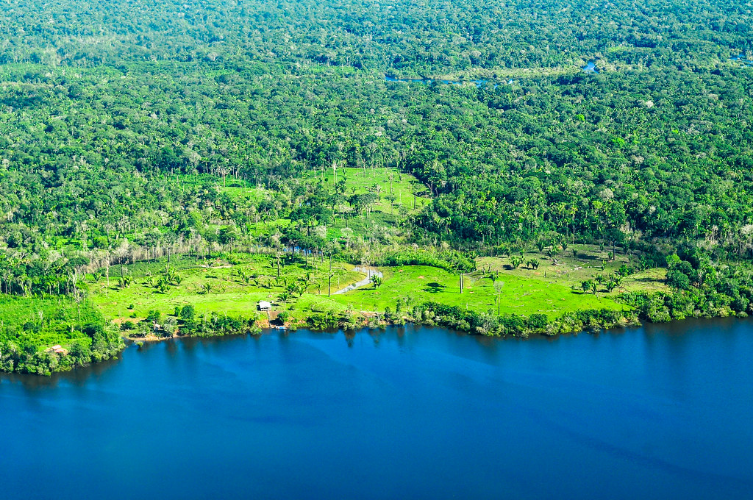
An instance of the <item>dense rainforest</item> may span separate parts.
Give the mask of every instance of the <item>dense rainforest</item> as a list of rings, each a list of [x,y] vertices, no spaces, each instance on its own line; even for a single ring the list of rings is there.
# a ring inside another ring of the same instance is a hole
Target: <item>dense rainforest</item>
[[[452,249],[474,255],[505,255],[537,246],[564,249],[575,242],[641,253],[645,266],[668,267],[668,282],[674,290],[707,289],[712,275],[741,312],[747,311],[751,279],[747,262],[753,255],[753,129],[751,4],[740,0],[558,1],[226,1],[172,2],[60,0],[53,2],[3,0],[0,27],[0,293],[25,297],[66,296],[78,301],[87,294],[86,273],[110,274],[110,266],[178,253],[200,255],[237,248],[302,247],[325,253],[373,251],[373,245]],[[380,169],[395,172],[388,185],[375,183],[361,193],[344,179]],[[404,195],[391,184],[416,179]],[[633,297],[628,300],[639,309],[652,301]],[[384,210],[372,217],[372,209],[382,202]],[[3,326],[0,335],[20,337]]]

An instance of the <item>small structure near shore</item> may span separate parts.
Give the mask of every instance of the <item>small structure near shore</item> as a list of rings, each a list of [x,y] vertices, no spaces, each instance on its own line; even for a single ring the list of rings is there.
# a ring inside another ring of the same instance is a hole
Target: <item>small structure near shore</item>
[[[47,352],[51,352],[57,354],[63,355],[64,356],[68,354],[68,350],[64,349],[61,345],[56,345],[47,349]]]
[[[257,305],[257,309],[260,311],[265,311],[267,312],[271,310],[272,306],[271,302],[265,301],[260,301]]]

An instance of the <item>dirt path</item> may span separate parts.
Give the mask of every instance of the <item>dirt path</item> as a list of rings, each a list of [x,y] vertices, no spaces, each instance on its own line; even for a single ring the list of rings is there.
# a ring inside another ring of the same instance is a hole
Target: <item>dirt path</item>
[[[383,279],[383,273],[379,271],[374,269],[368,268],[355,267],[353,270],[357,272],[367,272],[367,278],[350,285],[340,290],[333,292],[333,295],[345,293],[371,284],[371,276],[376,275]]]

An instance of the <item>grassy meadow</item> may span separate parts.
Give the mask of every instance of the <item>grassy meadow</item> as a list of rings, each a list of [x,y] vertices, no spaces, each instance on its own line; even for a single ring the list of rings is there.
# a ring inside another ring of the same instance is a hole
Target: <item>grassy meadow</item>
[[[312,312],[341,311],[347,309],[369,313],[395,309],[397,304],[414,305],[431,301],[477,311],[489,311],[527,316],[538,313],[554,318],[564,313],[585,309],[604,309],[621,310],[627,308],[615,299],[624,291],[665,291],[664,270],[654,269],[630,275],[610,294],[601,286],[595,294],[580,290],[581,281],[616,272],[620,266],[630,264],[627,256],[619,255],[611,262],[599,247],[577,246],[575,254],[557,256],[557,265],[546,254],[533,252],[524,256],[540,260],[538,270],[521,266],[513,269],[510,257],[477,257],[478,271],[463,275],[463,292],[460,291],[460,275],[442,269],[422,265],[382,267],[383,279],[381,286],[370,285],[342,294],[327,295],[328,260],[310,259],[306,263],[301,256],[288,257],[289,262],[281,266],[279,279],[274,255],[233,254],[207,261],[184,257],[173,258],[171,268],[180,280],[160,288],[155,284],[167,267],[166,260],[139,263],[125,267],[125,274],[133,278],[129,287],[119,286],[119,267],[111,268],[109,287],[103,277],[90,285],[91,300],[106,318],[121,322],[143,320],[152,309],[170,314],[177,307],[192,305],[198,314],[255,315],[258,301],[265,300],[274,303],[272,318],[284,310],[290,311],[292,319],[303,320]],[[352,264],[332,261],[332,292],[365,278],[365,273],[355,271]],[[297,293],[286,293],[295,282],[301,287]],[[494,280],[502,284],[495,287]]]
[[[624,307],[610,298],[575,292],[556,282],[504,273],[497,281],[503,283],[499,299],[492,280],[478,272],[463,276],[464,289],[461,294],[459,275],[429,266],[402,266],[393,268],[384,268],[384,282],[377,290],[372,286],[334,297],[335,301],[363,311],[382,311],[388,307],[394,310],[397,300],[410,304],[417,304],[428,301],[432,301],[479,311],[498,311],[503,314],[528,315],[534,313],[543,313],[553,317],[563,313],[579,309],[620,309]]]
[[[174,281],[161,291],[157,286],[159,277],[164,275],[167,265],[166,259],[149,263],[138,263],[134,266],[124,266],[125,275],[132,278],[131,284],[125,288],[119,284],[120,274],[119,266],[111,268],[109,284],[102,278],[96,283],[90,285],[91,299],[105,316],[118,322],[142,320],[152,310],[158,310],[164,313],[172,312],[177,307],[192,305],[197,314],[208,314],[214,312],[221,314],[250,316],[256,314],[256,304],[261,300],[280,302],[281,308],[287,308],[295,303],[304,304],[314,301],[313,297],[327,293],[328,260],[324,262],[309,260],[308,266],[301,260],[285,264],[281,260],[280,277],[278,281],[276,260],[273,255],[256,255],[234,254],[230,258],[214,259],[206,261],[185,257],[172,259],[171,268],[180,278],[180,283]],[[362,275],[351,270],[353,266],[333,261],[332,272],[332,289],[342,288],[361,279]],[[279,297],[289,285],[295,283],[303,283],[306,291],[300,298],[292,297],[286,302],[279,301]]]
[[[379,268],[384,276],[381,286],[370,285],[342,294],[328,296],[327,283],[330,265],[327,261],[288,255],[281,260],[279,280],[276,256],[267,254],[223,254],[221,258],[207,260],[175,255],[170,263],[163,259],[111,267],[109,281],[100,275],[88,277],[91,302],[107,318],[119,323],[140,321],[154,309],[166,314],[190,304],[198,315],[223,314],[248,317],[257,314],[256,305],[261,299],[274,303],[272,318],[285,309],[293,320],[303,321],[313,312],[352,310],[369,313],[395,309],[399,301],[404,307],[430,301],[475,311],[522,315],[545,314],[553,319],[564,313],[586,309],[625,309],[617,300],[618,294],[629,291],[669,291],[664,282],[665,269],[654,269],[630,274],[611,292],[599,284],[595,294],[581,290],[581,282],[617,273],[621,266],[635,267],[637,257],[618,254],[610,261],[609,249],[591,245],[573,245],[555,255],[529,249],[522,256],[522,265],[514,266],[512,256],[476,258],[477,271],[463,275],[462,294],[459,274],[433,267],[419,265]],[[350,228],[352,237],[365,236],[386,227],[395,227],[399,212],[405,213],[423,207],[429,200],[413,195],[420,189],[414,178],[391,169],[339,167],[336,172],[329,168],[310,173],[303,181],[331,183],[345,181],[344,199],[354,194],[376,192],[379,196],[370,216],[338,217],[327,228],[327,238],[345,241],[344,227]],[[267,189],[229,179],[217,188],[232,198],[249,197],[259,199],[272,195]],[[362,279],[367,275],[355,271],[352,263],[332,262],[332,293]],[[250,223],[249,231],[255,236],[271,234],[291,223],[286,219]],[[126,287],[120,283],[121,273],[129,279]],[[527,264],[532,258],[539,262],[536,268]],[[172,276],[164,280],[169,268]]]

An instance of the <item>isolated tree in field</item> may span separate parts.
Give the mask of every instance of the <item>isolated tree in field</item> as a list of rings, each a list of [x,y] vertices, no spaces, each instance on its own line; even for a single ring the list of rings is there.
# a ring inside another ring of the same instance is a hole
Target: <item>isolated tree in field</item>
[[[179,317],[184,321],[190,321],[194,319],[195,314],[195,310],[193,306],[191,305],[184,305],[180,311]]]
[[[495,281],[493,285],[495,291],[497,304],[498,306],[498,315],[500,314],[501,296],[504,286],[504,282],[500,281]]]
[[[373,284],[375,289],[379,288],[381,286],[382,282],[382,277],[374,273],[371,277],[371,281]]]

